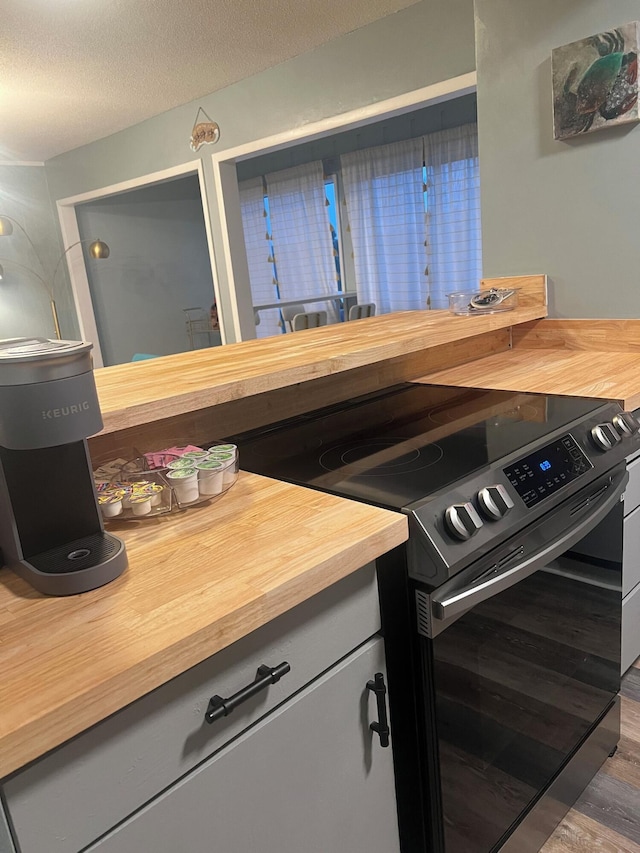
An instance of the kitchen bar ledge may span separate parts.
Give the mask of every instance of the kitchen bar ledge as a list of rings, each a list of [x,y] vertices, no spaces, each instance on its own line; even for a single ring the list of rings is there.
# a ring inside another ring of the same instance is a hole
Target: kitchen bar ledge
[[[0,683],[0,778],[11,773],[258,628],[405,541],[409,532],[404,515],[243,472],[234,487],[219,501],[189,509],[186,513],[112,528],[126,542],[130,566],[119,579],[95,591],[65,598],[43,597],[6,568],[0,572],[0,649],[3,657]]]
[[[473,338],[546,316],[546,276],[527,276],[517,278],[483,280],[483,286],[521,287],[519,307],[507,312],[474,316],[455,316],[447,311],[412,311],[400,312],[267,338],[99,369],[95,373],[104,426],[101,436],[210,408],[222,404],[375,365],[412,354],[424,355],[422,370],[429,370],[429,352],[447,344],[470,341],[466,360],[474,358]]]

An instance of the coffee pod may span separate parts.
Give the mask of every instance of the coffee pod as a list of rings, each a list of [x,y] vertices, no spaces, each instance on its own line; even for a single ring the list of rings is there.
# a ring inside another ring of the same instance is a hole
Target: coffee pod
[[[164,487],[158,483],[150,483],[145,490],[149,495],[151,499],[151,507],[159,506],[162,501],[162,492],[164,491]]]
[[[237,456],[237,446],[233,444],[219,444],[209,448],[209,454],[218,453],[231,453],[235,459]]]
[[[198,472],[193,468],[178,468],[167,471],[167,477],[176,495],[178,502],[182,504],[190,503],[198,499],[199,495],[198,482]]]
[[[209,453],[208,458],[213,459],[224,462],[233,461],[235,460],[235,454],[230,451],[226,451],[218,450],[218,448],[213,448]]]
[[[208,454],[210,459],[222,462],[224,466],[223,483],[223,487],[227,487],[234,483],[237,478],[237,462],[235,454],[230,451],[220,451],[217,447]]]
[[[148,515],[151,511],[151,494],[142,494],[138,493],[133,495],[130,500],[131,509],[134,516],[141,516]]]
[[[198,482],[199,494],[202,496],[209,496],[221,493],[223,488],[224,463],[215,459],[207,458],[196,464],[196,468],[198,472]]]
[[[226,488],[233,484],[236,480],[238,475],[237,464],[236,460],[232,459],[231,461],[227,463],[223,473],[223,487]]]
[[[190,451],[186,451],[181,458],[191,460],[192,462],[196,462],[206,458],[208,455],[208,451],[202,450],[194,450]]]
[[[167,464],[167,468],[171,470],[176,470],[188,468],[193,468],[193,460],[183,457],[179,457],[175,459]]]
[[[122,496],[121,494],[105,492],[99,495],[98,501],[102,514],[104,518],[112,518],[121,514],[123,510]]]

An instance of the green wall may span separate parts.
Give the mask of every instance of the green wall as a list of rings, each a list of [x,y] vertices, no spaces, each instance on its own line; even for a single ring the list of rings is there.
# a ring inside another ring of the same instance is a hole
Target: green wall
[[[346,131],[279,151],[245,160],[237,164],[238,181],[318,160],[325,160],[325,169],[328,165],[334,170],[339,168],[339,157],[343,154],[417,137],[445,129],[475,122],[477,118],[476,95],[472,93],[398,116],[393,117],[353,130]]]
[[[550,275],[551,314],[560,317],[640,317],[640,288],[637,283],[640,258],[637,218],[639,212],[637,183],[640,153],[640,126],[634,125],[606,129],[564,141],[554,141],[552,128],[551,49],[640,18],[640,4],[631,0],[536,0],[475,0],[478,89],[477,93],[482,205],[483,259],[485,276],[543,273]]]

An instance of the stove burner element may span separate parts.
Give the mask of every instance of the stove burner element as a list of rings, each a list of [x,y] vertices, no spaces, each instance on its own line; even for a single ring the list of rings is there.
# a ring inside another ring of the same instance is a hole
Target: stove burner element
[[[371,477],[409,473],[432,466],[442,459],[443,452],[439,445],[433,444],[411,447],[411,440],[407,439],[404,443],[408,451],[398,456],[398,450],[404,446],[401,439],[388,438],[390,439],[367,439],[339,444],[329,448],[319,457],[319,465],[327,471],[334,471],[348,466],[350,475],[367,476]]]

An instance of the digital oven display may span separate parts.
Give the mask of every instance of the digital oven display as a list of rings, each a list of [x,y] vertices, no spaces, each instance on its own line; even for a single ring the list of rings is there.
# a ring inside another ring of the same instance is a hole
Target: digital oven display
[[[520,460],[515,464],[503,469],[505,474],[527,507],[532,507],[593,467],[589,460],[571,435],[567,434],[556,441]]]

